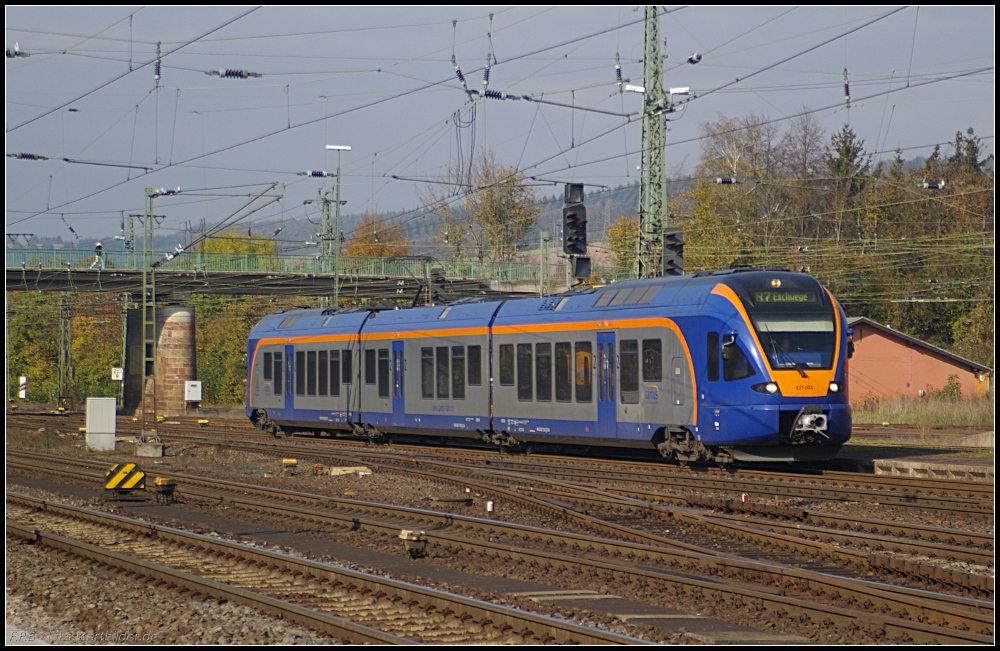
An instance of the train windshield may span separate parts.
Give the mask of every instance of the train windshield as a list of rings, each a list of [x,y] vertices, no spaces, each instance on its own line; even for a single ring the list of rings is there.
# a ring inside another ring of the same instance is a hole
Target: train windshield
[[[750,314],[759,339],[773,369],[828,369],[832,367],[836,341],[833,315],[814,312],[800,313],[784,312]]]

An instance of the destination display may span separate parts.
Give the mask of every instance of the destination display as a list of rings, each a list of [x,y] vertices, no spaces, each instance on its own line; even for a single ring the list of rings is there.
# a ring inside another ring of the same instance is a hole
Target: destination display
[[[753,292],[753,299],[755,304],[768,303],[813,303],[817,302],[817,294],[815,291],[801,290],[760,290]]]

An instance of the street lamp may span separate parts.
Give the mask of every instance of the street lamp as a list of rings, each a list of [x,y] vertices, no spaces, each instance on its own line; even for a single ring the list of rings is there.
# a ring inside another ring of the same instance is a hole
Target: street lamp
[[[339,265],[340,243],[341,219],[341,156],[343,151],[351,151],[351,146],[339,145],[326,145],[326,150],[333,150],[338,152],[336,201],[336,210],[335,225],[333,235],[333,242],[327,239],[327,255],[331,253],[330,249],[332,247],[334,279],[334,308],[339,307]]]

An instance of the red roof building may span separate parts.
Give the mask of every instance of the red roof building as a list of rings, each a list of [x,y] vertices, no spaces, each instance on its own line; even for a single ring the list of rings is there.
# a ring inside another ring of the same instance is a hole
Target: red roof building
[[[853,330],[854,354],[848,363],[848,386],[852,403],[857,405],[871,398],[880,399],[901,396],[919,397],[944,388],[953,376],[957,376],[963,398],[985,395],[989,389],[992,372],[990,368],[884,326],[864,317],[848,318],[848,323]]]

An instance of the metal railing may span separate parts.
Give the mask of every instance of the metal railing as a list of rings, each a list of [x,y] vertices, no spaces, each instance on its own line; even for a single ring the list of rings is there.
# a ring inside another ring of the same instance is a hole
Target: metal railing
[[[487,262],[475,260],[444,260],[413,258],[340,257],[340,274],[345,276],[376,277],[429,278],[431,269],[440,268],[448,279],[538,283],[540,269],[537,262]],[[191,252],[169,259],[160,257],[159,270],[176,271],[311,274],[333,274],[332,261],[313,255],[288,255]],[[95,264],[95,252],[72,249],[9,249],[5,250],[6,268],[82,270],[101,267],[101,263]],[[103,270],[140,270],[141,254],[126,251],[104,251]],[[602,283],[633,278],[632,269],[608,267],[594,267],[593,272]],[[564,263],[550,264],[548,276],[554,282],[565,276]]]

